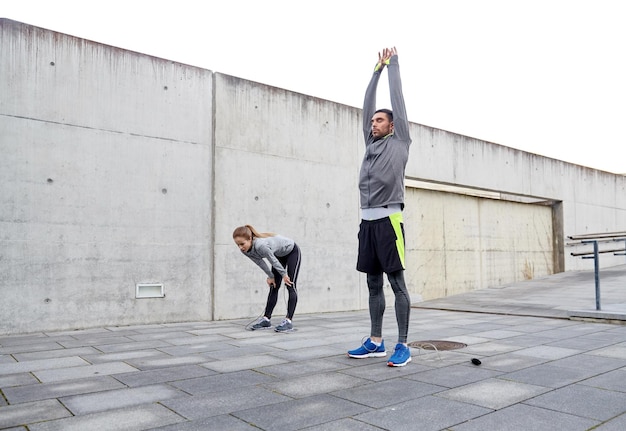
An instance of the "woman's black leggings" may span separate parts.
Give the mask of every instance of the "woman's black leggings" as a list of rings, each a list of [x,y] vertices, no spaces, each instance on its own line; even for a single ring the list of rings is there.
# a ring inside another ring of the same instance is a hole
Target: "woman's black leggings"
[[[410,297],[404,281],[404,270],[398,271],[386,274],[395,295],[395,311],[398,328],[398,343],[407,343],[410,312]],[[371,336],[376,337],[382,337],[382,330],[383,316],[386,306],[383,288],[383,273],[377,274],[367,274],[367,282],[369,290],[369,307],[371,322]]]
[[[289,255],[281,257],[276,256],[279,261],[287,271],[289,277],[292,282],[292,286],[286,286],[289,296],[287,307],[287,313],[286,317],[291,320],[295,312],[298,298],[297,293],[297,279],[299,271],[301,259],[301,254],[298,246],[295,243],[293,249]],[[276,283],[275,287],[269,287],[269,291],[264,316],[270,319],[277,303],[279,290],[283,281],[281,275],[273,267],[272,271]]]

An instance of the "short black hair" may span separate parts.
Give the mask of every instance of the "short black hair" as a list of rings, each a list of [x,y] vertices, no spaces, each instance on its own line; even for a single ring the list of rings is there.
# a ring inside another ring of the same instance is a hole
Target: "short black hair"
[[[393,114],[392,110],[388,109],[379,109],[375,111],[375,114],[380,112],[385,113],[388,117],[389,121],[393,122]]]

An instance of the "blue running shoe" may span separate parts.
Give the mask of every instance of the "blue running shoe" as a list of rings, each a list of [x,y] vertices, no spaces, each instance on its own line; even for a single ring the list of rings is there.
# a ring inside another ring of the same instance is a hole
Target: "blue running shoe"
[[[405,365],[412,360],[411,355],[410,348],[401,343],[398,343],[395,348],[395,350],[393,354],[388,361],[387,365],[393,367],[401,367]]]
[[[384,341],[382,341],[380,346],[376,346],[371,340],[372,339],[368,338],[359,348],[352,350],[348,351],[348,356],[354,358],[382,357],[386,357],[386,353],[384,345]]]

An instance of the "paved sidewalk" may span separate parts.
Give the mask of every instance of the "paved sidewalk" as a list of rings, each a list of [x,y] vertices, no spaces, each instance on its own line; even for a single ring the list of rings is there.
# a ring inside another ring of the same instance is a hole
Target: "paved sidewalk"
[[[424,430],[484,431],[489,430],[581,430],[614,431],[626,429],[626,325],[614,319],[590,321],[569,319],[570,311],[595,309],[593,271],[560,274],[538,280],[416,304],[412,311],[409,341],[455,342],[467,345],[459,349],[436,351],[412,348],[413,361],[403,368],[387,368],[385,358],[352,359],[344,355],[370,331],[367,311],[298,316],[294,322],[297,330],[289,334],[244,330],[249,320],[113,327],[0,337],[0,429],[40,431],[157,430],[163,431],[218,430],[222,431],[293,430],[325,431]],[[626,300],[626,266],[602,272],[603,301],[619,315]],[[386,312],[384,329],[388,351],[393,349],[396,327],[392,308]],[[482,365],[472,365],[471,358],[481,359]]]

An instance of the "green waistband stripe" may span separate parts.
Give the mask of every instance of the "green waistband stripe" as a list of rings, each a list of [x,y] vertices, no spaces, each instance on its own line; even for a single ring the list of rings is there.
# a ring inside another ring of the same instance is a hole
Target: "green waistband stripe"
[[[403,222],[402,212],[398,212],[390,215],[389,217],[396,235],[396,245],[399,257],[403,268],[405,268],[405,243],[401,225]]]

